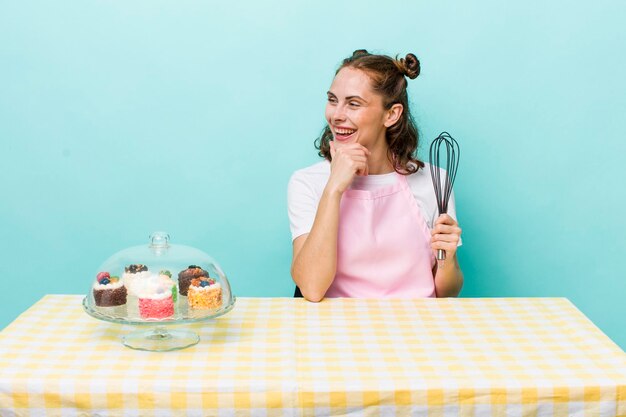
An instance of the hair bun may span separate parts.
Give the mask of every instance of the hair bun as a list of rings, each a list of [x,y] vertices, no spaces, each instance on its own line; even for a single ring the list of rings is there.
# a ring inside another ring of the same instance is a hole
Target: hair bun
[[[400,58],[398,61],[399,64],[398,67],[403,74],[411,79],[415,79],[420,73],[420,63],[416,56],[412,53],[408,53],[405,58]]]
[[[371,54],[365,49],[357,49],[359,50],[355,50],[352,55],[352,58],[356,58],[369,55]]]

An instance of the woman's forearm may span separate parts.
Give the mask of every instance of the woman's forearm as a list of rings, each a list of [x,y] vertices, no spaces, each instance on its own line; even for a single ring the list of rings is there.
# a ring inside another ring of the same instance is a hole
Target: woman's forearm
[[[332,283],[336,273],[337,259],[337,238],[340,202],[342,193],[327,187],[322,194],[312,228],[300,250],[295,254],[291,270],[292,277],[307,300],[317,302],[322,300],[326,292]]]
[[[460,268],[456,254],[453,256],[445,260],[442,267],[437,267],[435,278],[435,288],[437,297],[456,297],[460,292],[463,285],[463,274]]]

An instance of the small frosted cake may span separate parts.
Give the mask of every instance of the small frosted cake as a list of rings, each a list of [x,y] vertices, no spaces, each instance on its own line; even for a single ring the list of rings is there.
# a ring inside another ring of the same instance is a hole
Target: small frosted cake
[[[122,279],[124,284],[127,288],[130,295],[137,295],[136,285],[143,280],[149,278],[151,274],[148,270],[147,266],[140,264],[133,264],[126,267]]]
[[[193,279],[205,277],[208,278],[209,276],[208,272],[204,270],[198,266],[194,265],[190,265],[186,270],[181,271],[178,275],[179,291],[181,295],[186,296],[188,295],[188,289]]]
[[[212,309],[214,310],[219,309],[222,305],[222,290],[221,285],[211,278],[207,277],[203,277],[199,278],[195,278],[192,280],[188,289],[188,302],[190,309]]]
[[[176,303],[178,298],[178,294],[175,280],[173,279],[172,278],[172,273],[168,270],[161,270],[159,273],[159,279],[163,284],[171,289],[172,296],[174,304],[175,303]]]
[[[174,314],[174,304],[172,294],[172,286],[163,280],[161,276],[155,276],[136,282],[134,286],[138,300],[139,313],[142,319],[161,319],[169,317]]]
[[[96,282],[93,285],[93,294],[96,306],[103,307],[111,307],[124,305],[127,301],[127,290],[122,281],[116,276],[111,277],[108,272],[101,272],[97,274]]]

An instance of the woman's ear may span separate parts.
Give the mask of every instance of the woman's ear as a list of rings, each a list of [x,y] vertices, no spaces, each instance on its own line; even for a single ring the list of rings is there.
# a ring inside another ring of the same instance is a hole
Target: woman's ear
[[[397,103],[392,105],[390,109],[386,111],[384,125],[388,128],[394,125],[400,118],[402,114],[403,110],[403,104]]]

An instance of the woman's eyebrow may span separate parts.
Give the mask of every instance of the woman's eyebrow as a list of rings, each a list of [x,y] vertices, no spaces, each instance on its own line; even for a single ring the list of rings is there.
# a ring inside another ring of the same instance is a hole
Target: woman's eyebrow
[[[345,98],[345,100],[351,100],[356,99],[361,101],[365,103],[368,103],[368,101],[361,97],[357,95],[353,95]],[[336,95],[330,91],[327,91],[327,95],[330,96],[335,97],[336,99]]]

